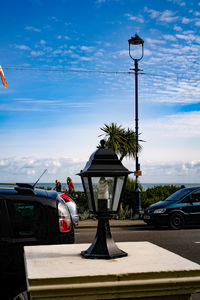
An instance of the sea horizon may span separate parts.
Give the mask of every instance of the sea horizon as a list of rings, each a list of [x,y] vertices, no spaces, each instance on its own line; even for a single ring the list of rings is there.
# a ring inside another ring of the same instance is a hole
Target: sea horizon
[[[143,191],[147,190],[148,188],[152,188],[156,186],[160,186],[173,185],[179,187],[179,186],[192,187],[200,185],[199,183],[183,183],[185,182],[177,183],[171,183],[163,182],[161,183],[140,183],[143,189]],[[54,189],[55,187],[55,183],[49,182],[38,182],[36,186],[37,187],[49,188]],[[82,183],[74,183],[75,189],[75,191],[83,191],[83,187]],[[67,184],[61,182],[62,186],[62,190],[68,189],[67,188]],[[31,184],[33,184],[32,182]]]

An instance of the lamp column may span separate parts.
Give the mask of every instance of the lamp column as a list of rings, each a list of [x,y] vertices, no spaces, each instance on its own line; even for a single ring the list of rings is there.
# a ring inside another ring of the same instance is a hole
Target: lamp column
[[[135,213],[140,215],[141,213],[141,191],[139,185],[138,171],[140,171],[140,167],[138,153],[138,145],[139,141],[138,140],[139,128],[138,124],[139,120],[138,115],[138,69],[138,60],[136,59],[134,60],[135,68],[135,125],[136,143],[136,155],[135,159],[136,163],[136,173],[135,171],[136,179],[136,185],[134,195],[135,193]]]
[[[135,125],[136,145],[136,151],[135,156],[136,168],[134,173],[136,180],[136,184],[134,194],[134,201],[133,206],[135,214],[141,215],[141,191],[139,185],[139,178],[138,178],[141,174],[139,160],[138,153],[139,143],[138,138],[139,134],[139,130],[138,121],[139,121],[138,116],[138,71],[141,71],[138,67],[138,63],[143,57],[143,52],[144,54],[143,46],[144,42],[136,33],[134,38],[133,36],[129,41],[128,39],[129,45],[129,55],[134,62],[134,69],[130,70],[134,70],[135,76]],[[130,46],[132,45],[141,45],[142,47],[142,53],[140,57],[139,58],[135,58],[131,55],[131,51]]]

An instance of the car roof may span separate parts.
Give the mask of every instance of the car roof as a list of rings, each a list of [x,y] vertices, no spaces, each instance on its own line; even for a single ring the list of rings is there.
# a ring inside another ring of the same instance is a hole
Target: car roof
[[[196,186],[192,187],[182,188],[185,190],[192,191],[200,189],[200,186]]]
[[[13,184],[5,183],[0,183],[0,195],[6,195],[4,194],[10,195],[8,194],[17,195],[19,194],[24,195],[30,194],[28,195],[34,195],[40,197],[46,197],[50,198],[55,199],[57,198],[58,194],[56,191],[52,190],[47,190],[35,188],[32,186],[28,184],[20,183]]]

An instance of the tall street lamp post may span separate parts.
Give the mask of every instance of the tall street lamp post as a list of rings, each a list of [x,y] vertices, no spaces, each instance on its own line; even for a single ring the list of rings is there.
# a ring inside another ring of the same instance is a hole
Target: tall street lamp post
[[[141,213],[141,191],[139,187],[138,177],[141,176],[142,172],[141,173],[138,155],[138,105],[138,71],[142,71],[138,68],[138,62],[143,58],[144,50],[144,42],[136,33],[135,36],[128,40],[129,46],[129,54],[130,58],[134,61],[134,69],[130,69],[135,71],[135,124],[136,144],[136,160],[135,158],[136,164],[136,169],[134,173],[134,174],[136,178],[135,196],[134,207],[135,213],[140,215]],[[136,46],[141,45],[141,55],[137,58],[136,58],[131,55],[131,45]]]

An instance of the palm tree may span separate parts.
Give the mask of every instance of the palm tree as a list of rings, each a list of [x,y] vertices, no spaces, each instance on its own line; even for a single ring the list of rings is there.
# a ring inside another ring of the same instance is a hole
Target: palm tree
[[[111,125],[104,124],[104,128],[100,128],[104,133],[106,144],[108,147],[112,148],[114,152],[120,156],[120,160],[122,161],[124,157],[129,156],[127,157],[132,157],[135,159],[137,147],[136,140],[136,135],[134,131],[132,131],[129,127],[127,130],[120,125],[118,126],[114,123],[109,124]],[[138,145],[138,151],[141,151],[142,148],[141,145]]]

